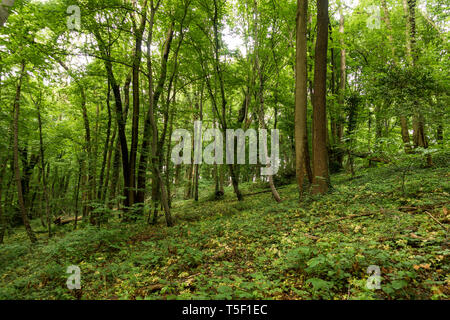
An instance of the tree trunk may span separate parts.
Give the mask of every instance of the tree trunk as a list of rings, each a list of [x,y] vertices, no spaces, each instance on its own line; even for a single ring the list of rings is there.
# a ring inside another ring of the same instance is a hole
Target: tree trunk
[[[150,161],[152,165],[153,174],[153,178],[157,179],[161,193],[161,199],[165,214],[166,222],[167,226],[172,226],[173,222],[167,200],[167,191],[160,171],[158,158],[158,130],[155,119],[154,113],[163,90],[167,71],[167,62],[173,37],[173,22],[169,27],[167,34],[162,56],[161,71],[160,77],[154,95],[152,95],[153,89],[151,55],[151,49],[150,47],[152,35],[151,28],[149,33],[147,59],[147,69],[149,80],[150,101],[144,127],[144,133],[139,167],[138,184],[138,188],[139,196],[137,197],[140,201],[144,198],[146,185],[146,173],[148,158],[151,146],[151,157]],[[152,14],[151,21],[153,21],[154,10],[152,8]]]
[[[169,208],[172,208],[171,183],[172,185],[171,169],[170,160],[171,142],[171,138],[173,130],[173,123],[175,115],[173,111],[170,116],[169,123],[168,145],[167,148],[166,160],[165,164],[166,170],[166,178],[165,180],[168,197],[168,202]],[[174,94],[175,96],[175,91]]]
[[[125,198],[124,203],[125,211],[132,205],[131,201],[132,199],[130,193],[130,169],[128,155],[128,145],[125,131],[126,123],[126,117],[125,117],[121,98],[120,87],[115,77],[109,51],[105,44],[105,43],[97,29],[93,29],[95,37],[99,45],[109,82],[110,82],[114,97],[115,102],[116,122],[117,120],[118,133],[122,158],[122,166],[124,185],[124,194]]]
[[[220,47],[218,25],[219,24],[218,17],[218,9],[217,0],[214,0],[214,13],[213,20],[214,42],[214,59],[215,61],[214,65],[216,73],[219,79],[222,109],[221,116],[222,129],[224,136],[224,141],[226,141],[225,133],[227,129],[226,115],[226,111],[227,103],[225,96],[225,90],[223,76],[220,66],[220,62],[219,55]],[[238,177],[236,174],[235,168],[233,164],[228,164],[229,169],[233,187],[235,193],[238,201],[242,201],[243,199],[242,193],[240,192],[239,187]],[[219,113],[216,105],[216,111],[219,115]]]
[[[313,194],[328,192],[329,184],[328,161],[326,143],[327,132],[326,111],[326,84],[327,62],[328,28],[328,0],[317,0],[317,9],[318,7],[317,20],[318,28],[315,52],[314,83],[313,125],[313,170],[314,174],[313,181]]]
[[[381,0],[381,5],[383,9],[384,13],[383,19],[385,23],[388,30],[388,37],[391,48],[392,56],[394,65],[397,65],[397,61],[395,51],[395,47],[393,42],[392,31],[391,23],[387,6],[385,0]],[[400,117],[401,134],[402,140],[404,144],[405,152],[408,153],[410,152],[410,140],[408,128],[408,121],[405,115],[401,114]],[[407,39],[407,56],[410,54],[410,45]],[[409,34],[407,30],[407,38]]]
[[[198,186],[199,182],[199,164],[195,164],[194,167],[194,178],[195,182],[194,197],[194,201],[198,202],[199,194]],[[197,102],[197,108],[199,111],[199,120],[202,121],[203,119],[203,87],[200,96],[200,101],[199,105]]]
[[[36,105],[38,118],[39,132],[40,155],[41,163],[42,180],[43,192],[45,201],[46,213],[46,218],[48,230],[48,235],[50,239],[51,236],[51,225],[50,210],[48,190],[46,177],[45,172],[44,148],[43,144],[42,127],[42,123],[40,109],[40,101],[37,101]]]
[[[416,4],[416,0],[403,0],[403,4],[405,12],[407,16],[407,24],[406,22],[407,30],[407,57],[409,58],[409,62],[412,68],[416,68],[415,67],[418,57],[418,52],[416,44],[416,23],[415,16]],[[414,147],[428,148],[428,143],[427,138],[425,132],[425,121],[418,102],[416,99],[413,103],[414,108],[413,121],[413,139]],[[426,159],[428,166],[432,166],[432,159],[430,154],[426,155]]]
[[[254,2],[255,10],[255,42],[256,46],[255,51],[255,68],[257,72],[259,80],[259,88],[258,92],[259,102],[259,108],[258,113],[259,121],[259,125],[262,130],[266,130],[266,125],[264,119],[264,88],[265,80],[263,72],[263,68],[260,64],[259,57],[259,45],[258,22],[258,13],[256,1]],[[277,191],[273,181],[273,175],[268,175],[269,185],[271,189],[273,197],[277,202],[281,202],[281,199]],[[263,151],[266,156],[268,156],[267,143],[263,141]],[[266,165],[270,165],[270,160],[267,158]],[[274,146],[271,147],[274,148]]]
[[[108,116],[107,129],[105,142],[103,152],[101,168],[99,180],[99,185],[97,195],[97,200],[103,200],[105,191],[107,187],[107,182],[104,186],[105,172],[108,158],[108,154],[110,142],[111,130],[111,126],[112,120],[110,104],[110,85],[108,81],[107,97],[106,101]],[[114,136],[113,139],[114,141]]]
[[[79,170],[77,184],[75,194],[75,214],[74,231],[77,227],[78,215],[78,203],[79,193],[82,175],[82,169],[83,165],[81,160],[80,159],[79,166]]]
[[[5,207],[2,200],[3,182],[5,175],[7,159],[2,160],[1,164],[0,177],[0,244],[2,244],[4,239],[4,235],[6,230],[6,220],[4,215],[3,208]]]
[[[114,126],[114,130],[108,147],[108,152],[106,169],[105,180],[103,189],[103,193],[101,197],[101,199],[105,202],[103,203],[108,203],[110,199],[111,191],[109,188],[109,180],[110,182],[112,156],[114,148],[116,145],[116,136],[117,126]]]
[[[344,122],[342,118],[342,113],[345,108],[344,102],[345,104],[346,84],[347,79],[346,72],[346,50],[344,40],[344,27],[345,19],[343,13],[342,6],[340,3],[339,10],[340,16],[339,25],[340,41],[339,39],[340,45],[340,67],[339,90],[338,103],[339,105],[337,119],[337,137],[338,143],[341,143],[343,134]],[[338,160],[342,161],[342,157]],[[340,164],[342,167],[342,162]]]
[[[307,98],[308,94],[307,89],[307,72],[307,25],[308,23],[307,18],[308,0],[299,0],[297,1],[296,40],[296,66],[295,71],[296,75],[295,98],[295,146],[296,160],[295,165],[297,181],[299,192],[299,196],[301,199],[304,189],[303,190],[304,178],[307,173],[307,159],[309,162],[309,151],[307,147]]]
[[[18,138],[19,134],[19,122],[20,102],[21,90],[23,79],[25,75],[25,63],[26,62],[22,61],[21,68],[21,72],[19,78],[19,82],[17,86],[15,99],[14,104],[15,113],[14,116],[14,141],[13,145],[14,163],[14,167],[15,177],[18,195],[18,200],[22,218],[27,234],[31,242],[33,243],[37,241],[35,234],[34,234],[27,216],[27,209],[25,206],[22,190],[20,169],[19,164]]]
[[[159,166],[158,135],[158,130],[155,119],[155,109],[157,108],[158,102],[163,90],[167,72],[167,64],[171,43],[173,39],[173,22],[167,31],[165,44],[162,52],[160,77],[155,91],[153,91],[153,84],[151,55],[152,29],[150,26],[147,44],[147,69],[149,85],[149,106],[144,125],[144,131],[138,173],[137,186],[138,190],[137,195],[138,202],[143,202],[145,197],[147,167],[150,154],[150,161],[152,165],[153,179],[157,179],[161,189],[161,193],[166,192],[165,184],[162,180]],[[162,203],[165,210],[166,222],[169,227],[173,224],[168,203]],[[153,7],[149,24],[152,26],[154,17],[155,10]],[[162,202],[167,201],[167,193],[161,196]]]
[[[138,142],[139,126],[139,109],[140,103],[139,80],[140,68],[142,53],[142,45],[143,35],[147,19],[147,1],[144,2],[143,13],[139,28],[137,28],[135,20],[133,18],[133,27],[135,34],[135,48],[132,71],[132,87],[133,101],[132,124],[132,133],[129,162],[130,170],[130,185],[132,189],[130,192],[131,201],[134,205],[135,199],[133,198],[137,198],[136,183],[136,166]],[[144,200],[141,196],[136,202],[143,204]],[[154,25],[149,25],[151,29]]]

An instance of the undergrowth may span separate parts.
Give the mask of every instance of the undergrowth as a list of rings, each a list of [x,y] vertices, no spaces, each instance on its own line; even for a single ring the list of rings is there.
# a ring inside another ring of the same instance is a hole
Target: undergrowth
[[[4,245],[0,245],[0,299],[449,299],[449,274],[448,209],[450,188],[448,167],[444,165],[434,169],[414,167],[402,183],[399,179],[400,173],[393,167],[360,169],[355,177],[344,174],[332,175],[333,190],[324,196],[305,196],[299,205],[296,185],[286,185],[278,190],[283,200],[279,205],[273,200],[270,192],[248,195],[263,190],[265,184],[241,184],[245,199],[242,203],[236,201],[231,188],[227,188],[223,200],[212,201],[207,187],[198,203],[192,200],[176,201],[173,210],[177,225],[171,228],[166,228],[162,217],[156,226],[147,226],[145,216],[135,222],[122,223],[116,218],[99,228],[81,224],[78,230],[72,232],[72,226],[59,227],[57,234],[49,241],[43,232],[37,245],[30,245],[20,228],[8,235]],[[66,270],[72,264],[81,268],[81,290],[68,290]],[[369,275],[366,269],[371,265],[379,266],[381,279],[380,289],[372,290],[366,286]],[[39,221],[33,221],[33,227],[39,229]]]

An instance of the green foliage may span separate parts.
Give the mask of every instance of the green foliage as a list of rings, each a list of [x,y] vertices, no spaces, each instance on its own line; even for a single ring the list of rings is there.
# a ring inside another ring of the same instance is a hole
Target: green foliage
[[[368,7],[380,1],[364,0],[343,9],[344,33],[339,30],[340,1],[330,1],[328,66],[326,83],[329,168],[332,174],[329,194],[321,195],[304,194],[300,204],[295,179],[295,46],[296,1],[163,0],[152,18],[148,6],[143,35],[141,62],[136,60],[139,20],[143,17],[144,1],[17,0],[7,22],[0,30],[0,227],[6,227],[5,243],[0,245],[0,299],[429,299],[449,299],[448,237],[449,161],[449,108],[448,9],[441,0],[430,0],[416,9],[415,59],[411,62],[407,50],[406,19],[400,1],[386,0],[391,26],[382,21],[376,29],[368,28]],[[256,165],[243,164],[235,167],[245,201],[237,202],[229,182],[228,166],[199,165],[198,202],[184,197],[194,189],[191,165],[172,166],[170,159],[172,129],[193,129],[193,121],[201,119],[207,129],[224,126],[247,129],[280,129],[280,171],[273,178],[283,201],[276,204]],[[124,151],[135,151],[136,160],[145,154],[143,139],[157,138],[158,153],[143,171],[138,162],[128,173],[143,173],[147,182],[143,201],[124,208],[127,176],[123,173],[133,157]],[[40,241],[34,245],[28,244],[18,204],[12,157],[14,104],[19,93],[18,141],[19,165],[27,213]],[[307,124],[308,148],[315,149],[311,135],[313,124],[312,92],[317,19],[315,3],[310,0],[307,43],[308,91]],[[161,198],[149,192],[155,186],[154,163],[159,164],[176,223],[171,229],[161,226]],[[82,269],[82,291],[71,291],[66,288],[66,268],[76,264]],[[405,148],[400,124],[405,119],[408,134],[416,137],[421,126],[426,147]],[[84,216],[76,225],[50,226],[54,237],[47,237],[47,218]],[[372,265],[381,266],[381,291],[367,288],[367,268]],[[70,30],[67,25],[67,6],[78,5],[82,13],[80,30]],[[341,64],[344,47],[346,55],[346,90],[340,89]],[[145,136],[151,110],[157,121],[156,130]],[[166,62],[163,49],[172,30],[173,38]],[[25,76],[19,92],[18,80],[21,65],[25,64]],[[160,213],[155,225],[146,224],[154,210]],[[224,193],[214,192],[220,179],[226,187]],[[119,132],[118,124],[126,112],[123,131]],[[132,72],[137,61],[138,80]]]
[[[74,299],[76,294],[65,287],[67,265],[79,265],[81,269],[83,299],[104,298],[137,299],[347,299],[442,299],[448,297],[447,288],[449,267],[446,261],[450,252],[444,247],[446,232],[421,209],[429,211],[440,220],[445,218],[442,203],[450,194],[450,185],[440,177],[447,172],[448,167],[429,169],[414,167],[405,183],[408,191],[406,197],[394,195],[400,191],[395,167],[373,168],[361,171],[358,179],[349,180],[345,174],[332,176],[333,192],[315,201],[304,199],[302,206],[298,207],[296,185],[289,185],[279,191],[284,199],[279,205],[270,199],[270,192],[247,197],[243,203],[235,201],[227,187],[225,200],[211,202],[206,200],[207,192],[197,205],[190,201],[177,204],[175,211],[177,225],[169,230],[158,226],[144,227],[141,221],[124,223],[109,222],[110,228],[85,227],[62,234],[48,243],[31,247],[25,240],[1,246],[0,266],[2,273],[0,295],[2,299],[27,299],[31,298]],[[381,269],[381,290],[371,290],[366,287],[368,265],[378,265]],[[318,223],[349,215],[369,211],[375,213],[370,216],[352,218],[316,227]],[[401,211],[402,207],[418,208],[415,212]]]

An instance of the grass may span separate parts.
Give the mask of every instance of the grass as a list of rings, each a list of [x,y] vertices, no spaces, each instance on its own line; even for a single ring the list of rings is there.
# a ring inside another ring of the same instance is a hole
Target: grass
[[[226,190],[225,199],[211,202],[209,191],[202,192],[198,204],[192,200],[176,201],[173,209],[176,225],[171,228],[165,227],[162,216],[156,226],[146,226],[144,218],[133,223],[121,223],[113,219],[105,226],[96,228],[84,225],[77,231],[70,231],[71,226],[59,227],[57,235],[48,241],[45,234],[39,234],[40,240],[36,245],[29,244],[22,229],[16,229],[0,247],[0,299],[449,299],[449,272],[448,211],[450,187],[448,166],[429,169],[417,167],[407,176],[404,191],[399,180],[400,173],[391,167],[360,169],[357,177],[351,178],[346,174],[332,175],[333,190],[324,196],[306,196],[299,206],[296,184],[291,184],[279,189],[283,202],[276,204],[269,192],[245,197],[244,202],[237,202],[230,187]],[[69,290],[66,286],[68,265],[78,265],[81,269],[81,290]],[[381,273],[381,289],[371,291],[366,285],[369,275],[366,269],[371,265],[379,266]],[[264,184],[241,184],[244,195],[264,189]],[[334,222],[318,224],[340,218],[347,218]],[[355,217],[363,213],[374,213],[367,216]],[[38,229],[39,221],[33,221],[33,226]],[[442,224],[437,223],[429,214]]]

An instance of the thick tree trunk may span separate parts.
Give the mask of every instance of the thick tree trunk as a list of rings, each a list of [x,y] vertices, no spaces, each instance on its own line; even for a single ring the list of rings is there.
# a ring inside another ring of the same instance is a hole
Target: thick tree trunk
[[[326,84],[327,62],[328,28],[328,0],[317,0],[317,9],[318,7],[317,20],[318,27],[315,54],[314,81],[313,127],[313,176],[313,193],[323,193],[327,192],[329,185],[328,158],[326,144],[327,131],[326,112]]]
[[[389,43],[391,48],[391,52],[394,65],[398,65],[395,51],[395,47],[393,41],[392,32],[392,28],[388,9],[385,0],[381,0],[381,5],[384,12],[383,19],[385,23],[388,30],[388,35]],[[402,114],[400,117],[401,135],[405,148],[405,152],[410,153],[410,138],[408,128],[408,121],[406,116]],[[410,50],[410,44],[408,39],[407,42],[407,56],[410,56],[411,51]],[[409,32],[407,31],[406,37],[409,38]],[[404,4],[405,6],[405,1]]]

